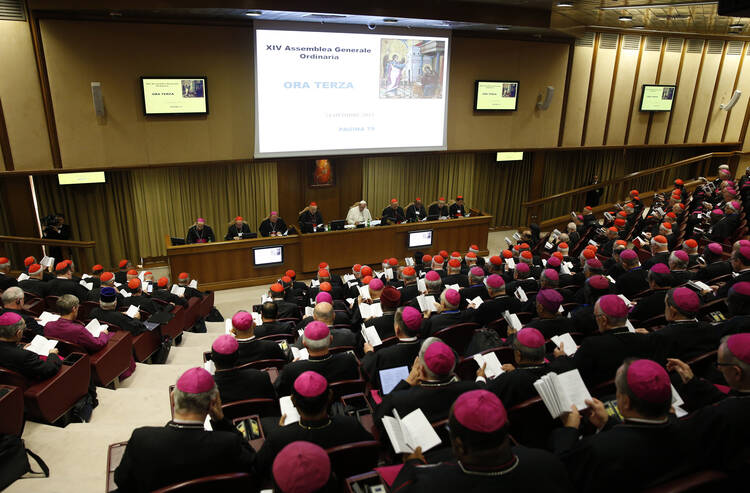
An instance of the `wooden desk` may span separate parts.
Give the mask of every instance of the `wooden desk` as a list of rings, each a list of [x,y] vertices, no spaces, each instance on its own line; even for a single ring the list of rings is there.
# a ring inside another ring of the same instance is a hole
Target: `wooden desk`
[[[185,271],[198,280],[200,289],[214,290],[266,284],[273,282],[282,276],[287,269],[294,269],[300,278],[304,274],[314,275],[320,262],[327,261],[332,269],[348,269],[356,263],[365,263],[377,267],[383,259],[394,256],[400,259],[411,256],[417,251],[434,254],[440,250],[457,251],[465,254],[470,244],[477,244],[480,250],[479,255],[488,255],[487,244],[490,216],[485,215],[468,218],[405,224],[297,235],[176,246],[166,237],[167,253],[172,281],[176,280],[179,273]],[[284,246],[284,265],[255,267],[253,263],[252,248],[276,245]],[[413,231],[433,229],[433,247],[411,249],[407,248],[408,232]]]

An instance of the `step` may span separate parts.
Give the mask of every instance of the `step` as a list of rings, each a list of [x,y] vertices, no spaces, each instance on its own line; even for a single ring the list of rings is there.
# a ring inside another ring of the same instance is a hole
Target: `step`
[[[165,365],[189,365],[196,366],[203,363],[203,352],[210,349],[210,344],[204,347],[173,347],[170,352]]]
[[[123,388],[164,388],[169,385],[174,384],[182,373],[191,368],[196,366],[200,366],[201,361],[197,361],[195,364],[153,365],[137,363],[136,371],[128,378],[121,382],[120,386]]]

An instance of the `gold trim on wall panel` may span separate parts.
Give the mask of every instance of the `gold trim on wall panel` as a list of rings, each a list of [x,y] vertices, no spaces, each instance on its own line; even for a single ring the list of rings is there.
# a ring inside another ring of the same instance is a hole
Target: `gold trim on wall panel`
[[[607,107],[607,111],[605,120],[605,124],[602,141],[602,145],[606,145],[606,143],[609,131],[609,126],[612,109],[612,104],[615,92],[617,76],[622,49],[623,39],[625,35],[618,35],[614,66],[612,73],[612,78],[609,97]]]
[[[689,40],[685,39],[682,45],[682,49],[680,59],[675,85],[679,88],[682,72],[686,50],[687,50],[688,41]],[[672,111],[670,111],[665,137],[664,144],[668,144],[671,132],[671,128],[674,112],[674,106]],[[676,97],[675,100],[676,103]]]
[[[2,155],[4,166],[7,171],[11,171],[15,170],[11,151],[8,133],[1,101],[0,102],[0,152]]]
[[[647,36],[641,36],[638,59],[637,60],[632,89],[627,122],[626,127],[623,144],[627,145],[633,116],[635,100],[641,65],[643,52]],[[647,143],[647,141],[643,143]]]
[[[716,100],[716,95],[722,75],[722,71],[729,43],[724,41],[723,45],[721,57],[718,69],[716,76],[708,111],[702,142],[706,142],[709,131],[709,125],[714,109],[714,104]]]
[[[565,83],[562,104],[560,124],[558,135],[558,147],[562,147],[563,143],[567,111],[570,83],[575,47],[575,43],[571,43],[569,47],[567,66],[566,70]]]
[[[747,52],[748,42],[743,43],[742,54],[741,52],[738,68],[736,74],[735,79],[731,93],[733,95],[737,89],[743,67],[743,63]],[[728,114],[725,120],[723,129],[721,137],[721,141],[725,140],[730,118]]]
[[[697,97],[699,87],[700,89],[700,84],[701,76],[706,54],[708,48],[709,42],[704,41],[700,60],[698,70],[696,77],[696,84],[693,90],[693,94],[686,125],[683,143],[687,142],[689,135],[695,104]]]
[[[656,75],[654,84],[659,84],[660,82],[663,63],[665,53],[668,42],[668,38],[664,37],[662,43],[660,53],[660,57],[658,62]],[[645,137],[644,144],[648,144],[650,140],[650,136],[653,122],[654,114],[652,111],[649,115]]]
[[[599,46],[600,33],[597,32],[595,36],[590,70],[587,95],[586,96],[586,103],[585,107],[583,125],[581,139],[581,146],[585,146],[586,135],[588,123],[588,119],[591,102],[591,94],[593,86],[597,55]]]

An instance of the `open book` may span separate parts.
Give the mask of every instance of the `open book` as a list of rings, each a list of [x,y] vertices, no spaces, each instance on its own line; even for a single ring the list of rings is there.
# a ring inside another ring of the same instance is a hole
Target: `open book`
[[[41,259],[40,264],[41,266],[47,268],[52,267],[54,264],[55,258],[53,257],[45,256]]]
[[[380,369],[379,375],[382,391],[384,395],[390,393],[398,384],[402,380],[406,380],[409,374],[409,370],[407,366],[402,366],[381,370]]]
[[[30,279],[29,278],[29,276],[25,273],[22,272],[18,277],[16,282],[19,282]]]
[[[209,360],[205,362],[203,366],[205,370],[209,372],[212,375],[214,375],[216,370],[215,363],[211,360]]]
[[[363,322],[362,327],[361,333],[365,342],[369,343],[371,346],[376,347],[382,344],[382,341],[375,327],[373,326],[366,326]]]
[[[133,318],[139,313],[139,306],[134,305],[130,305],[126,311],[125,314],[130,317]]]
[[[382,307],[381,309],[380,303],[374,303],[370,304],[366,303],[360,303],[359,308],[362,319],[367,319],[373,317],[379,317],[383,316]]]
[[[475,308],[477,308],[483,304],[483,300],[482,300],[481,296],[478,296],[471,300],[469,300],[469,303],[474,305]]]
[[[291,396],[284,396],[279,399],[280,410],[282,415],[286,415],[284,422],[284,426],[285,425],[298,422],[300,420],[300,416],[291,399]]]
[[[433,295],[425,296],[427,295],[420,295],[416,297],[421,313],[426,311],[431,312],[435,312],[437,303]]]
[[[561,335],[551,337],[550,340],[559,348],[562,343],[563,345],[563,349],[566,355],[569,356],[573,355],[577,350],[577,345],[569,332]]]
[[[399,417],[398,412],[394,410],[394,417],[386,416],[382,418],[383,425],[387,433],[393,447],[395,453],[412,453],[417,447],[421,447],[423,453],[433,448],[442,442],[421,409],[416,409],[402,419]]]
[[[198,284],[197,280],[193,279],[193,281],[192,279],[188,285],[188,286],[194,289],[196,289],[198,288]]]
[[[479,353],[473,356],[480,369],[486,363],[485,372],[486,376],[491,379],[505,372],[502,368],[502,366],[494,352],[484,354]]]
[[[420,278],[421,279],[417,279],[417,288],[420,293],[427,291],[426,285],[424,279]]]
[[[36,335],[32,340],[28,347],[26,347],[26,350],[30,351],[42,356],[48,356],[50,350],[56,347],[58,340],[50,340],[40,335]]]
[[[575,405],[578,410],[586,409],[585,401],[592,398],[582,379],[578,370],[576,369],[558,375],[553,372],[547,374],[542,377],[533,384],[553,418],[557,418],[562,414],[569,411],[572,405]]]
[[[456,291],[458,291],[461,289],[459,285],[457,284],[446,284],[444,288],[447,289],[452,289]]]
[[[309,358],[309,353],[307,349],[308,348],[305,348],[299,349],[293,346],[291,348],[293,359],[298,360],[308,360]]]
[[[103,330],[107,330],[107,326],[100,325],[100,324],[96,318],[93,318],[85,327],[92,335],[93,337],[98,338]]]
[[[46,311],[45,311],[41,313],[41,314],[38,321],[39,325],[45,326],[48,322],[58,320],[60,317],[60,315],[51,313]]]
[[[506,265],[508,269],[515,269],[516,266],[515,261],[513,258],[507,258],[505,261]]]
[[[305,318],[309,317],[313,317],[314,309],[313,307],[307,306],[305,308],[305,315],[304,313]]]
[[[174,294],[178,296],[184,296],[185,292],[185,288],[180,286],[176,284],[174,284],[171,289],[171,294]]]
[[[522,287],[519,286],[515,291],[514,293],[517,299],[522,302],[527,302],[528,298],[525,292]]]
[[[511,313],[507,310],[503,311],[503,316],[507,323],[508,327],[516,331],[520,331],[522,329],[522,325],[519,318],[515,313]]]
[[[78,283],[90,291],[93,289],[93,282],[87,282],[83,279],[80,279],[82,280]]]
[[[369,291],[369,287],[367,285],[363,285],[358,288],[361,296],[363,300],[370,299],[371,299]]]

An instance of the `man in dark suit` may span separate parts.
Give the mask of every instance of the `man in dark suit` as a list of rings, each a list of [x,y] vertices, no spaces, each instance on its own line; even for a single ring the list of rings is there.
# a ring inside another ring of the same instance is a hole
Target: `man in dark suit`
[[[137,313],[133,319],[124,313],[117,311],[117,296],[115,288],[106,286],[101,288],[99,299],[99,307],[93,309],[89,314],[90,319],[95,318],[100,321],[109,323],[129,332],[134,336],[141,334],[147,330],[140,318],[140,313]]]
[[[269,475],[274,458],[288,444],[299,441],[314,443],[326,449],[350,443],[373,440],[372,435],[366,431],[355,416],[341,415],[330,415],[329,410],[333,395],[326,378],[314,371],[305,371],[296,378],[291,389],[291,400],[299,414],[299,422],[286,424],[287,420],[283,417],[281,426],[269,431],[264,428],[265,440],[258,454],[257,469],[260,474]]]
[[[616,295],[606,295],[599,298],[594,307],[594,313],[599,329],[600,335],[585,338],[576,352],[570,357],[565,355],[563,348],[554,349],[555,360],[551,363],[552,369],[558,373],[576,368],[580,371],[583,380],[589,387],[611,379],[618,368],[627,357],[645,357],[652,358],[654,353],[653,343],[649,335],[645,334],[630,333],[626,325],[628,312],[625,302]]]
[[[695,273],[687,270],[690,260],[689,255],[683,250],[676,250],[670,254],[668,265],[673,278],[675,287],[683,285],[695,277]]]
[[[180,377],[173,392],[174,408],[174,418],[164,427],[142,427],[133,431],[119,465],[115,471],[114,479],[121,492],[149,492],[165,486],[210,475],[239,472],[253,473],[256,453],[253,448],[224,416],[221,406],[222,402],[212,376],[203,368],[191,368]],[[204,431],[204,421],[208,415],[211,419],[211,431]]]
[[[114,273],[114,282],[121,284],[126,284],[128,279],[127,276],[128,271],[132,269],[132,263],[127,259],[122,259],[118,264],[119,270]]]
[[[239,346],[239,357],[236,364],[240,365],[255,361],[273,359],[288,360],[282,349],[276,342],[268,340],[258,340],[254,335],[255,325],[251,314],[246,311],[238,311],[232,318],[232,327],[231,331],[237,339]]]
[[[550,442],[553,450],[563,461],[577,490],[583,492],[601,491],[602,485],[611,485],[618,491],[642,491],[654,485],[695,471],[698,441],[675,420],[670,418],[671,396],[670,380],[666,371],[655,362],[643,359],[625,361],[616,372],[617,406],[624,420],[620,425],[609,416],[602,402],[594,398],[586,402],[592,412],[588,419],[600,432],[581,439],[579,431],[581,416],[576,409],[562,415],[563,428],[555,429]]]
[[[31,264],[28,269],[28,274],[29,278],[18,283],[18,286],[24,291],[35,295],[40,298],[44,298],[48,295],[49,287],[48,283],[43,280],[44,268],[38,264]]]
[[[385,208],[382,212],[382,221],[387,224],[395,224],[400,223],[406,220],[406,216],[403,209],[399,206],[399,202],[396,198],[392,198],[389,206]]]
[[[296,360],[284,367],[275,383],[278,395],[282,396],[290,394],[293,384],[297,377],[306,371],[312,370],[324,376],[328,382],[333,382],[356,379],[360,378],[359,364],[353,353],[349,352],[330,354],[329,349],[332,340],[332,336],[328,327],[323,322],[315,321],[307,325],[304,331],[303,343],[310,357],[306,360]]]
[[[299,307],[296,303],[292,303],[284,300],[285,294],[283,286],[279,283],[275,283],[270,287],[269,294],[273,301],[277,306],[277,318],[287,318],[300,319],[300,312]]]
[[[0,257],[0,291],[3,291],[9,287],[16,286],[18,284],[17,280],[10,275],[10,260],[6,257]]]
[[[72,268],[69,261],[64,261],[57,264],[55,271],[57,277],[49,282],[49,288],[48,295],[57,296],[61,296],[65,294],[71,294],[75,296],[80,300],[87,300],[90,292],[77,281],[73,280]]]
[[[223,404],[248,399],[265,398],[276,399],[276,393],[268,373],[253,368],[239,368],[236,364],[239,357],[239,345],[235,337],[225,334],[218,337],[212,345],[211,358],[216,370],[214,375],[214,379],[218,388]]]
[[[729,290],[726,302],[728,307],[729,316],[728,319],[715,325],[715,327],[720,336],[733,335],[731,334],[750,332],[750,282],[740,282],[734,284]]]
[[[484,300],[489,299],[489,294],[486,286],[484,282],[484,270],[480,267],[475,266],[469,270],[468,279],[468,286],[467,286],[460,290],[461,300],[460,309],[466,309],[470,300],[476,299],[478,297]]]
[[[237,216],[232,224],[228,228],[228,230],[224,238],[224,241],[237,240],[249,237],[251,231],[248,225],[241,216]]]
[[[459,305],[461,300],[459,292],[453,289],[446,289],[440,296],[440,310],[425,321],[422,328],[423,332],[426,336],[432,336],[444,328],[463,323],[472,322],[474,315],[474,309],[459,310]]]
[[[394,345],[380,348],[376,351],[369,343],[365,343],[363,348],[364,354],[361,363],[364,374],[375,388],[382,388],[379,376],[381,370],[403,366],[411,367],[419,351],[421,343],[418,338],[423,318],[421,313],[413,307],[408,306],[398,308],[393,319],[393,330],[399,341]]]
[[[19,286],[10,287],[2,293],[2,309],[0,309],[0,314],[6,312],[12,312],[21,316],[26,324],[26,329],[35,335],[43,335],[43,326],[39,325],[35,318],[23,310],[25,295]]]
[[[36,381],[48,379],[57,374],[62,364],[61,360],[58,356],[58,350],[54,348],[50,350],[46,360],[42,360],[39,355],[20,346],[20,342],[25,328],[25,323],[22,317],[14,312],[6,311],[0,317],[0,366],[19,373],[29,380]]]
[[[277,321],[278,315],[278,307],[276,303],[267,301],[261,305],[261,314],[262,324],[255,329],[255,335],[260,338],[271,335],[278,335],[282,334],[287,335],[294,335],[294,326],[292,322],[281,322]]]
[[[446,205],[446,201],[444,197],[439,197],[438,201],[430,206],[428,212],[428,216],[449,217],[450,213],[449,207]]]
[[[449,214],[451,218],[464,217],[467,212],[464,203],[464,199],[462,195],[458,195],[456,198],[454,203],[450,206],[449,210]]]
[[[427,213],[423,204],[421,198],[417,197],[412,205],[409,205],[406,210],[406,217],[407,221],[412,222],[417,222],[422,220],[427,217]]]
[[[620,257],[625,272],[617,278],[615,285],[615,292],[623,295],[629,299],[634,299],[636,294],[648,289],[648,282],[646,279],[647,271],[642,268],[638,259],[638,255],[632,250],[628,249],[621,252]]]
[[[290,280],[290,285],[287,293],[291,294],[292,299],[285,298],[286,301],[295,302],[297,298],[301,298],[307,302],[306,297],[307,299],[308,286],[303,282],[296,280],[296,272],[290,269],[285,272],[285,277],[288,277]]]
[[[184,288],[184,298],[189,301],[192,298],[196,298],[201,299],[206,295],[197,289],[190,286],[191,280],[190,274],[186,272],[182,272],[178,274],[177,284],[178,286]]]
[[[650,293],[639,300],[629,314],[629,319],[635,323],[644,321],[653,317],[664,314],[665,305],[664,303],[665,295],[673,285],[673,277],[668,267],[662,263],[657,263],[652,266],[647,275],[650,289]]]
[[[595,207],[599,205],[600,199],[603,193],[603,188],[599,187],[586,192],[586,196],[585,203],[587,207]],[[588,185],[594,185],[599,183],[599,178],[596,174]]]

